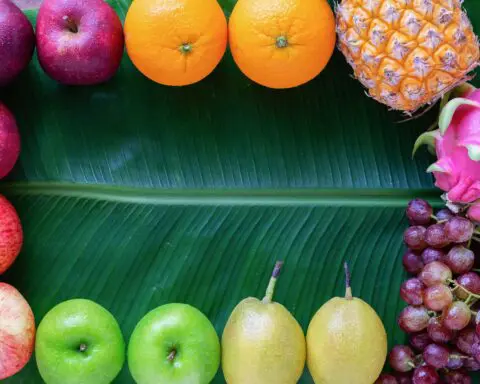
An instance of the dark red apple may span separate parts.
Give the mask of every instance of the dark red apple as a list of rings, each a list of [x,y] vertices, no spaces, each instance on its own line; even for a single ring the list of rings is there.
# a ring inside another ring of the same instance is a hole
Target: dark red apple
[[[15,119],[11,112],[0,102],[0,180],[4,177],[11,171],[18,159],[20,151],[20,137]]]
[[[30,22],[21,10],[9,0],[0,0],[0,87],[10,82],[27,66],[31,59],[33,54],[35,43],[35,37],[33,28]]]
[[[44,0],[38,12],[36,32],[38,59],[45,72],[51,77],[61,83],[68,85],[89,85],[101,83],[107,81],[116,73],[122,58],[124,47],[124,40],[123,29],[119,18],[113,9],[104,0]]]

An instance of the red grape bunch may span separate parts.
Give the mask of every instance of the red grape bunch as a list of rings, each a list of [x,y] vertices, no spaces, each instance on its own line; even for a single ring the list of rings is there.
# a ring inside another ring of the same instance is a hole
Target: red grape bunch
[[[409,202],[406,212],[410,225],[405,231],[403,238],[408,248],[403,257],[403,266],[411,276],[401,284],[400,296],[408,305],[401,312],[398,318],[399,327],[409,335],[409,345],[396,345],[389,354],[389,363],[394,372],[380,376],[376,383],[381,384],[433,384],[438,383],[461,384],[471,384],[471,379],[468,372],[480,370],[480,277],[479,273],[480,251],[480,223],[473,223],[460,212],[456,214],[446,208],[439,210],[435,215],[430,204],[422,199],[415,199]]]

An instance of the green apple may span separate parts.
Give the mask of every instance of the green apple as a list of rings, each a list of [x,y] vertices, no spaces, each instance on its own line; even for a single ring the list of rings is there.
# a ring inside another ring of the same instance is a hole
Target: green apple
[[[119,325],[111,313],[95,302],[83,299],[74,299],[58,304],[45,315],[38,328],[35,349],[36,359],[39,371],[46,384],[110,384],[117,375],[125,362],[125,343]]]
[[[144,316],[137,325],[132,334],[128,348],[128,365],[134,380],[139,384],[207,384],[211,382],[220,365],[220,344],[218,336],[212,324],[204,314],[194,307],[184,304],[173,303],[158,307]]]

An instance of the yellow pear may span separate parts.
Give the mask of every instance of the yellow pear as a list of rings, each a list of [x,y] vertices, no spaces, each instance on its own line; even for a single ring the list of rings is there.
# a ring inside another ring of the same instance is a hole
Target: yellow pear
[[[346,293],[344,298],[336,297],[325,303],[312,318],[307,333],[307,365],[316,384],[373,384],[380,374],[385,362],[387,354],[387,336],[383,323],[373,308],[361,299],[353,297],[350,285],[350,278],[347,266],[345,262],[346,286]]]
[[[226,325],[222,338],[222,367],[227,384],[293,384],[297,383],[304,369],[306,354],[306,347],[304,334],[299,324],[287,309],[282,305],[272,301],[275,286],[283,262],[277,262],[271,277],[265,296],[261,301],[255,298],[247,298],[240,302],[233,311]]]

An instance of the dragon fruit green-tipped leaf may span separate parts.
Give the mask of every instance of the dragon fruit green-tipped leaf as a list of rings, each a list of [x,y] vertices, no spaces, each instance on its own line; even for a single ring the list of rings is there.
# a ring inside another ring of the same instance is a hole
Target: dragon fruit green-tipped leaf
[[[429,145],[430,148],[434,147],[437,160],[426,171],[433,173],[436,180],[436,186],[446,192],[448,202],[456,204],[470,204],[480,201],[480,90],[476,90],[461,98],[456,98],[448,102],[442,110],[439,119],[439,129],[425,133],[418,138],[413,151],[423,144]],[[477,217],[477,208],[471,208],[471,214]]]
[[[473,161],[480,161],[480,144],[468,144],[464,146],[467,148],[469,156]]]
[[[442,135],[446,132],[452,121],[454,115],[456,111],[460,106],[465,105],[469,105],[480,109],[480,104],[472,100],[465,98],[455,98],[448,102],[442,110],[439,119],[439,128]]]
[[[435,141],[437,137],[439,134],[439,130],[434,130],[436,131],[429,131],[425,132],[417,138],[412,151],[412,157],[413,157],[419,148],[424,145],[427,145],[429,151],[433,154],[435,154]]]

